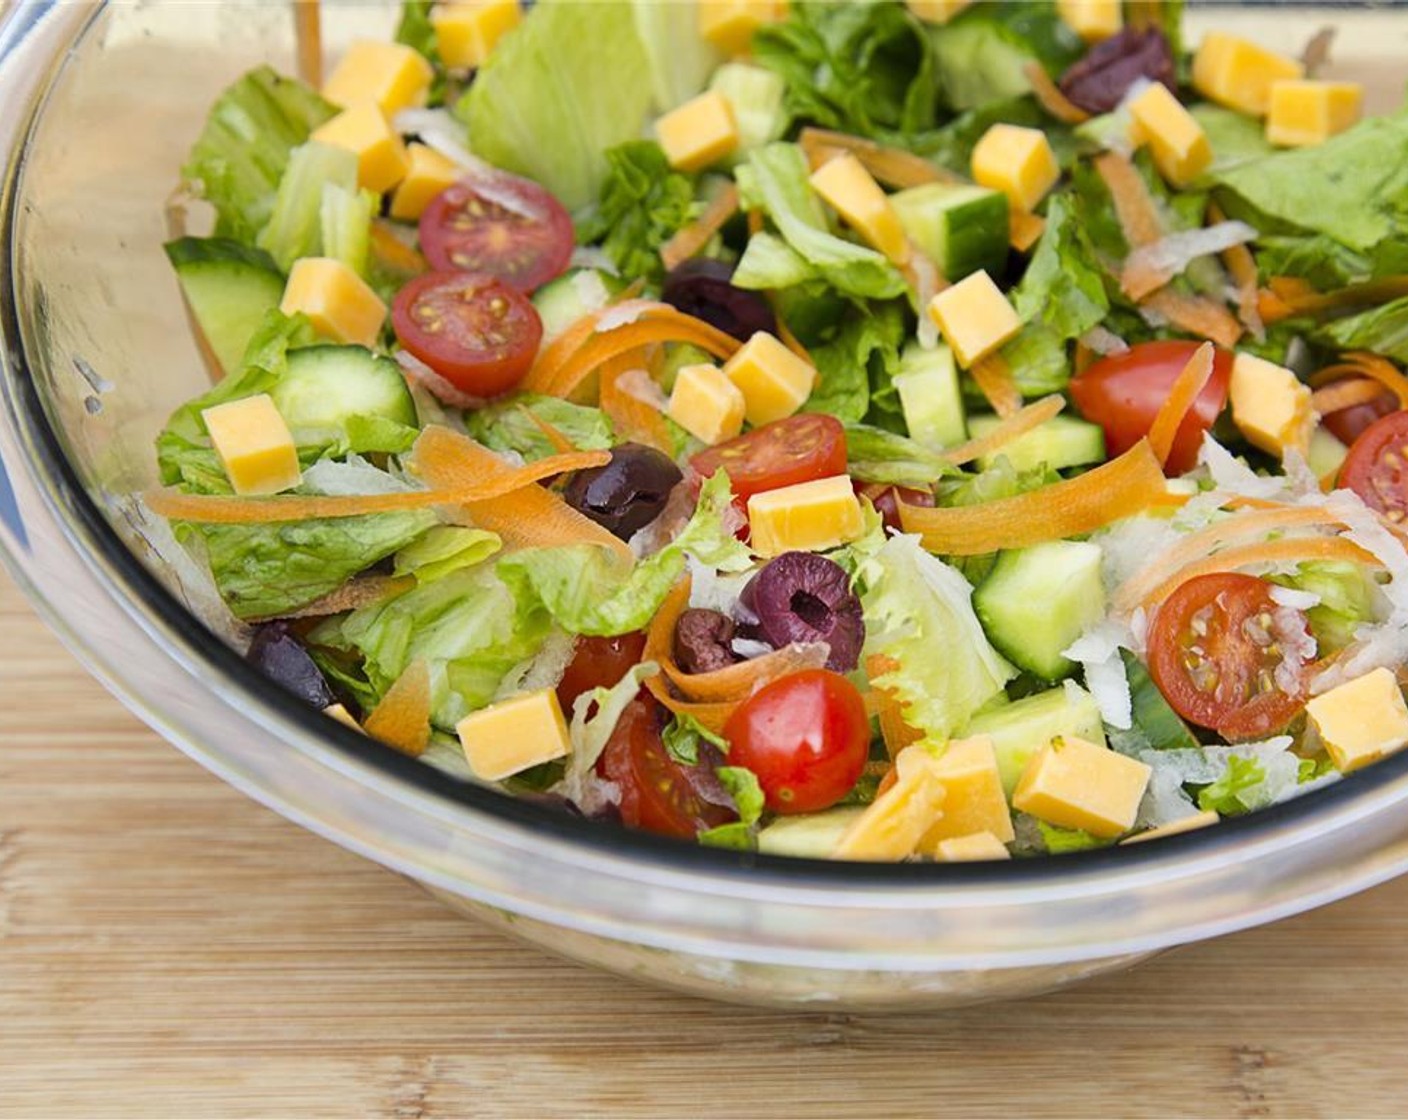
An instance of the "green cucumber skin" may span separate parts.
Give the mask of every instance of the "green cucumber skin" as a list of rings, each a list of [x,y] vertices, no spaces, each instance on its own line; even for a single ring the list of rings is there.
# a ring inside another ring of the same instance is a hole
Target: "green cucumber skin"
[[[1104,746],[1106,741],[1102,719],[1093,697],[1081,688],[1068,684],[1020,700],[974,717],[963,733],[964,737],[982,735],[992,739],[1004,788],[1009,800],[1031,756],[1054,737],[1063,736],[1080,738]]]
[[[907,235],[937,264],[945,278],[955,282],[976,271],[984,270],[993,275],[1001,275],[1006,266],[1010,237],[1007,199],[1002,193],[978,186],[932,183],[900,191],[890,197]]]
[[[918,442],[936,450],[962,443],[968,436],[961,386],[952,353],[943,345],[925,351],[916,343],[906,347],[894,379],[909,435]]]
[[[225,374],[238,372],[247,345],[269,311],[279,306],[286,281],[268,254],[227,239],[186,237],[167,243],[165,249],[196,322]]]
[[[1044,464],[1055,471],[1101,463],[1107,458],[1104,432],[1099,426],[1077,418],[1058,415],[1009,443],[996,453],[981,457],[978,462],[980,469],[989,469],[1000,455],[1006,457],[1015,470],[1028,470]],[[969,426],[974,438],[986,435],[1002,421],[996,416],[981,415],[970,418]]]
[[[270,390],[275,404],[290,428],[311,431],[343,429],[352,416],[380,417],[410,426],[417,425],[415,406],[403,373],[395,362],[358,346],[319,345],[290,351],[287,374]]]

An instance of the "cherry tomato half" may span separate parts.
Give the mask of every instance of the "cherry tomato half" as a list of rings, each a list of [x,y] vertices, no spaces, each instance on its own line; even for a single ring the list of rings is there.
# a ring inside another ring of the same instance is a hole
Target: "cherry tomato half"
[[[743,702],[727,721],[724,734],[729,742],[728,762],[754,771],[770,809],[783,814],[819,811],[835,804],[853,788],[866,765],[870,740],[869,724],[862,695],[844,676],[826,669],[800,671],[777,679]]]
[[[1351,445],[1377,420],[1400,409],[1398,399],[1392,393],[1386,392],[1364,403],[1355,405],[1326,414],[1322,419],[1323,426],[1344,444]]]
[[[698,453],[691,460],[692,468],[704,478],[710,477],[721,467],[727,472],[736,498],[745,500],[756,493],[846,473],[847,460],[844,427],[835,417],[822,414],[799,414],[772,423]]]
[[[396,294],[392,310],[393,327],[402,347],[462,391],[477,397],[491,397],[510,390],[526,374],[537,353],[542,337],[542,320],[527,297],[491,275],[460,272],[430,272],[411,281]]]
[[[856,483],[854,488],[858,494],[869,499],[886,527],[903,531],[899,510],[900,503],[912,506],[931,507],[935,506],[935,497],[932,491],[879,483]]]
[[[1338,484],[1352,490],[1368,505],[1396,522],[1402,522],[1408,513],[1408,463],[1404,457],[1408,452],[1408,412],[1396,411],[1375,421],[1355,440],[1340,470]]]
[[[704,794],[703,765],[689,768],[672,759],[661,738],[663,709],[648,693],[641,692],[624,710],[595,768],[601,776],[617,784],[621,792],[620,813],[624,824],[660,834],[693,839],[700,831],[736,820],[737,812],[708,800]]]
[[[1240,573],[1218,573],[1193,578],[1176,589],[1159,609],[1149,635],[1148,665],[1151,677],[1172,708],[1187,721],[1215,730],[1227,740],[1256,740],[1281,729],[1299,712],[1308,698],[1306,666],[1299,666],[1291,690],[1284,690],[1277,671],[1284,665],[1286,641],[1305,642],[1308,633],[1304,614],[1280,607],[1271,599],[1270,586],[1262,579]]]
[[[429,202],[419,222],[421,248],[433,269],[479,272],[495,276],[520,291],[530,292],[563,272],[569,264],[575,241],[571,216],[547,190],[530,181],[505,174],[481,186],[465,182],[453,184]]]
[[[644,632],[638,631],[612,637],[580,636],[576,639],[573,658],[569,663],[556,690],[562,710],[571,719],[574,701],[581,695],[599,687],[610,687],[618,683],[630,669],[641,661],[646,640]]]
[[[1193,341],[1158,341],[1135,345],[1123,354],[1112,355],[1095,362],[1070,382],[1070,394],[1084,418],[1104,428],[1108,453],[1112,458],[1129,449],[1148,433],[1175,380],[1201,344]],[[1203,434],[1211,427],[1227,402],[1233,355],[1220,348],[1215,351],[1213,373],[1178,430],[1167,465],[1169,474],[1180,474],[1194,467]]]

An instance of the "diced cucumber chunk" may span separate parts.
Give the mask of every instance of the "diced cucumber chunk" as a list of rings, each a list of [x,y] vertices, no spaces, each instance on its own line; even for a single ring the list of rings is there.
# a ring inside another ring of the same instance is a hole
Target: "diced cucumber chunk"
[[[1009,243],[1008,199],[1002,193],[979,186],[942,183],[931,183],[897,192],[891,196],[891,201],[909,238],[937,264],[944,277],[955,282],[979,269],[999,276],[1006,267]]]
[[[1154,749],[1198,749],[1200,745],[1185,722],[1175,713],[1152,680],[1145,666],[1130,652],[1121,650],[1131,695],[1133,725],[1143,731]]]
[[[1027,470],[1043,464],[1056,471],[1105,461],[1105,442],[1102,427],[1074,417],[1058,415],[1007,444],[994,454],[981,457],[978,462],[981,469],[989,468],[999,455],[1005,456],[1016,470]],[[975,438],[988,434],[1001,422],[997,416],[978,415],[970,418],[968,427]]]
[[[277,408],[302,446],[322,441],[335,442],[347,433],[351,422],[363,424],[368,420],[385,420],[412,428],[417,421],[414,403],[402,371],[395,362],[359,346],[318,345],[289,352],[287,371],[269,391]]]
[[[613,296],[624,287],[619,278],[595,269],[580,268],[570,270],[542,287],[533,295],[532,302],[543,322],[543,345],[549,343],[580,318],[607,305]]]
[[[1317,478],[1323,478],[1327,475],[1337,473],[1348,454],[1348,449],[1334,434],[1322,427],[1317,427],[1312,434],[1308,449],[1307,460],[1308,466]]]
[[[1047,680],[1059,680],[1074,671],[1075,665],[1061,653],[1080,637],[1082,632],[1105,615],[1106,600],[1101,574],[1102,549],[1088,542],[1050,541],[1025,549],[1000,553],[990,573],[973,594],[973,606],[994,647],[1016,665]]]
[[[738,144],[734,154],[735,161],[756,148],[780,138],[786,130],[789,116],[784,106],[786,82],[779,74],[759,66],[731,62],[718,67],[710,82],[710,89],[721,94],[732,110],[738,133]]]
[[[759,831],[757,839],[760,853],[801,858],[825,859],[830,857],[842,835],[851,824],[864,810],[862,806],[844,806],[816,813],[780,817]]]
[[[963,442],[967,434],[961,388],[955,361],[950,349],[943,345],[927,350],[912,342],[902,354],[900,365],[893,378],[893,383],[899,396],[902,412],[911,438],[929,448],[942,449]]]
[[[282,297],[285,281],[271,257],[232,240],[186,237],[167,243],[165,249],[196,322],[225,374],[238,373],[246,347],[268,312],[278,306]]]
[[[964,737],[982,735],[990,737],[995,750],[1002,782],[1009,800],[1031,756],[1056,736],[1078,737],[1101,745],[1106,743],[1103,723],[1094,698],[1083,689],[1069,682],[1062,686],[1018,700],[1003,708],[974,717],[963,733]]]

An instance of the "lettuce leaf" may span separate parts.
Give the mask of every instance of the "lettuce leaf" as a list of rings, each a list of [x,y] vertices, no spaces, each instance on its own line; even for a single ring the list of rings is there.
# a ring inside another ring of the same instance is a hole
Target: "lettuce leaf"
[[[1224,816],[1242,815],[1258,805],[1258,801],[1249,797],[1247,792],[1263,783],[1267,776],[1264,766],[1256,759],[1231,755],[1227,758],[1226,769],[1218,779],[1200,790],[1197,797],[1199,809],[1206,811],[1215,811]]]
[[[1038,322],[1063,340],[1078,337],[1103,321],[1109,309],[1102,273],[1093,260],[1093,250],[1083,236],[1065,199],[1059,194],[1049,200],[1045,227],[1026,270],[1012,294],[1012,304],[1025,321]]]
[[[848,424],[846,430],[848,474],[861,481],[928,489],[938,478],[959,474],[958,470],[942,458],[940,454],[909,438],[884,429],[862,424]]]
[[[1408,296],[1357,314],[1333,321],[1318,329],[1315,336],[1321,341],[1340,350],[1369,350],[1402,363],[1408,362]]]
[[[969,110],[1028,93],[1031,85],[1022,69],[1028,61],[1037,61],[1055,78],[1085,53],[1081,39],[1058,17],[1054,3],[1044,0],[1027,0],[1018,4],[990,3],[973,5],[942,25],[929,27],[941,89],[948,104],[956,110]]]
[[[1038,829],[1048,853],[1055,855],[1102,848],[1110,846],[1114,841],[1096,836],[1084,830],[1062,828],[1037,819]]]
[[[526,393],[521,393],[489,404],[483,408],[465,413],[465,421],[470,435],[494,451],[516,453],[531,462],[555,454],[556,449],[533,420],[534,415],[561,432],[580,450],[610,449],[616,441],[609,418],[597,408],[575,404],[558,398]]]
[[[1318,654],[1322,658],[1349,645],[1359,627],[1375,619],[1376,585],[1371,575],[1362,565],[1338,561],[1310,561],[1299,564],[1294,573],[1268,576],[1271,582],[1317,595],[1321,601],[1306,612],[1310,630],[1319,647]]]
[[[609,168],[594,216],[579,226],[578,237],[583,242],[598,242],[626,281],[642,278],[658,283],[664,276],[664,267],[658,251],[674,234],[694,219],[699,210],[691,177],[672,170],[661,146],[652,140],[635,140],[613,147],[605,153]]]
[[[493,555],[502,547],[502,540],[497,534],[484,530],[457,526],[437,525],[397,552],[394,559],[393,575],[397,577],[412,576],[422,584],[441,578],[459,569],[474,566]]]
[[[696,0],[631,0],[636,31],[647,58],[655,108],[661,112],[670,110],[702,91],[710,76],[724,58],[699,32],[699,5]]]
[[[721,783],[733,798],[740,820],[702,831],[697,836],[702,845],[739,850],[753,850],[757,846],[756,827],[764,808],[765,798],[755,773],[747,768],[735,766],[720,766],[714,770]]]
[[[899,363],[900,349],[906,335],[904,314],[899,303],[873,304],[870,310],[853,314],[830,341],[811,347],[810,353],[819,375],[818,382],[805,406],[807,411],[830,413],[844,422],[856,422],[865,418],[870,406],[872,385],[884,386],[889,384]]]
[[[294,150],[279,184],[270,221],[258,234],[257,245],[269,253],[285,273],[302,257],[330,256],[343,261],[360,275],[366,275],[372,217],[378,210],[380,199],[374,192],[358,191],[358,162],[355,154],[346,149],[310,142]]]

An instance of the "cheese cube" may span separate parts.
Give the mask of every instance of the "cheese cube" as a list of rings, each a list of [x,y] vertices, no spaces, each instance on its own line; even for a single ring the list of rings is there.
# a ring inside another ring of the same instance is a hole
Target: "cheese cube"
[[[764,557],[772,557],[788,551],[818,551],[833,548],[859,538],[864,532],[862,509],[849,477],[840,475],[767,491],[748,497],[747,509],[751,533],[750,544],[754,552]]]
[[[877,797],[847,829],[831,854],[835,859],[881,861],[899,861],[914,855],[923,836],[941,817],[947,792],[930,767],[921,767],[906,776],[898,778],[894,785]]]
[[[660,117],[655,123],[656,136],[672,167],[685,171],[698,171],[732,153],[738,146],[739,134],[731,106],[722,93],[712,90],[700,94]]]
[[[313,141],[347,149],[358,156],[358,182],[361,187],[380,193],[393,187],[403,179],[409,167],[409,158],[403,140],[391,127],[382,111],[370,103],[351,107],[314,130],[310,136]]]
[[[362,728],[341,703],[335,703],[323,709],[323,714],[356,731],[361,732]]]
[[[839,212],[843,219],[873,246],[896,264],[904,264],[910,256],[909,244],[897,213],[882,188],[853,154],[847,153],[830,160],[810,176],[810,183],[819,195]]]
[[[286,423],[268,394],[260,394],[205,409],[201,414],[212,443],[235,493],[241,495],[270,495],[292,488],[302,480],[296,444]]]
[[[1302,78],[1305,71],[1301,63],[1264,49],[1247,40],[1221,32],[1210,32],[1205,36],[1194,57],[1192,67],[1192,84],[1197,91],[1212,101],[1254,116],[1264,115],[1269,108],[1271,86],[1275,81]]]
[[[745,400],[742,392],[723,371],[708,363],[682,367],[678,372],[668,407],[668,415],[693,436],[711,445],[737,436],[741,432],[745,413]]]
[[[296,261],[290,273],[279,308],[285,314],[305,313],[318,334],[341,343],[375,346],[386,315],[386,307],[378,295],[344,262],[331,258],[302,258]]]
[[[1396,678],[1391,670],[1382,667],[1309,700],[1306,713],[1338,770],[1349,773],[1408,746],[1408,711]]]
[[[363,40],[353,43],[325,83],[321,92],[327,100],[344,109],[357,105],[373,105],[389,117],[406,108],[424,105],[434,74],[432,66],[419,51],[399,43]]]
[[[1010,853],[1005,844],[990,832],[978,832],[938,841],[931,851],[934,858],[941,862],[966,862],[1011,859]]]
[[[1129,102],[1129,110],[1133,123],[1131,131],[1136,144],[1148,143],[1159,173],[1171,184],[1177,187],[1185,186],[1202,174],[1211,164],[1213,155],[1207,136],[1202,127],[1166,86],[1156,82],[1149,85],[1144,91]]]
[[[1118,33],[1123,26],[1122,0],[1057,0],[1057,8],[1060,18],[1087,43],[1099,42]]]
[[[989,832],[1005,843],[1013,840],[1015,836],[993,744],[985,735],[956,741],[937,748],[921,742],[901,750],[895,760],[900,776],[917,766],[929,766],[947,789],[944,817],[923,837],[921,851],[932,852],[939,841],[978,832]]]
[[[1044,131],[1038,129],[1000,123],[990,127],[974,147],[971,158],[972,177],[978,184],[1005,193],[1013,207],[1025,211],[1033,210],[1060,178],[1060,168]]]
[[[477,777],[486,781],[500,781],[526,769],[568,755],[571,748],[568,728],[554,689],[545,688],[516,696],[470,714],[457,723],[456,730],[470,768]]]
[[[1189,815],[1173,822],[1135,834],[1121,841],[1121,845],[1133,844],[1198,830],[1218,823],[1220,819],[1218,812],[1210,810],[1203,810]]]
[[[915,17],[924,22],[942,25],[947,23],[956,15],[970,6],[974,0],[905,0],[909,10]]]
[[[938,293],[930,301],[926,310],[963,368],[968,368],[1015,336],[1021,328],[1022,322],[1016,311],[985,270],[980,270]]]
[[[408,160],[407,169],[404,177],[393,193],[389,211],[392,218],[405,221],[417,221],[430,201],[436,196],[459,180],[463,172],[453,161],[422,143],[412,143],[407,148]]]
[[[787,0],[698,0],[698,30],[704,39],[728,55],[739,55],[749,51],[754,32],[763,25],[780,21],[786,17],[788,10]]]
[[[1266,452],[1282,458],[1292,448],[1304,456],[1307,452],[1317,418],[1311,403],[1312,390],[1300,381],[1290,370],[1250,354],[1237,353],[1233,362],[1229,393],[1233,421],[1248,441]]]
[[[745,399],[746,420],[755,426],[770,423],[794,414],[808,398],[815,384],[817,372],[813,366],[790,350],[772,334],[757,331],[724,366],[724,372],[742,392]]]
[[[1266,130],[1267,141],[1280,146],[1304,146],[1317,144],[1357,123],[1362,113],[1363,85],[1353,82],[1294,80],[1272,82]]]
[[[483,65],[502,36],[517,26],[523,15],[518,0],[461,0],[437,5],[431,10],[430,21],[435,33],[437,50],[443,63],[451,69],[472,69]]]
[[[1074,737],[1056,737],[1039,749],[1028,762],[1013,794],[1013,807],[1059,827],[1081,829],[1100,837],[1115,838],[1132,827],[1152,769],[1148,765],[1096,744]]]

